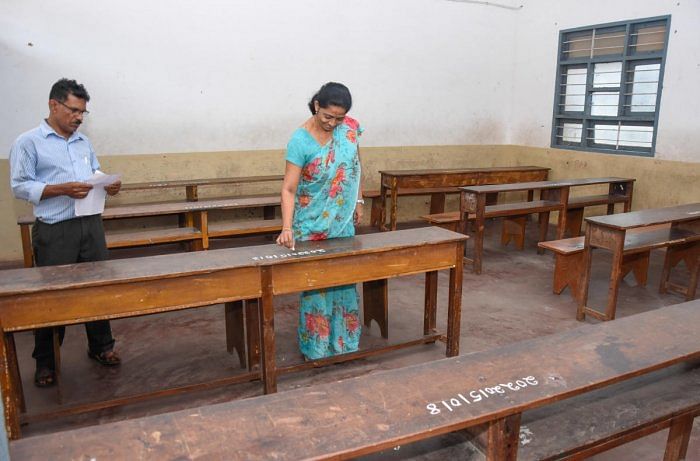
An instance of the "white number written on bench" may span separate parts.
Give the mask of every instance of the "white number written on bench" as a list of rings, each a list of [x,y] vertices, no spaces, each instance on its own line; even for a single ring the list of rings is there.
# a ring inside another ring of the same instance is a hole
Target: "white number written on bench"
[[[451,412],[464,404],[469,405],[476,404],[495,395],[501,395],[512,392],[518,391],[529,386],[535,386],[539,384],[534,376],[528,376],[514,381],[514,382],[501,383],[495,386],[489,387],[485,387],[468,392],[468,397],[459,392],[456,397],[440,401],[440,404],[432,403],[426,405],[426,408],[431,415],[436,415],[441,413],[442,409],[439,405],[445,408]]]
[[[326,249],[312,249],[314,250],[297,251],[288,253],[271,255],[257,256],[252,257],[252,261],[270,260],[279,259],[283,259],[295,256],[303,256],[322,253],[326,253]]]

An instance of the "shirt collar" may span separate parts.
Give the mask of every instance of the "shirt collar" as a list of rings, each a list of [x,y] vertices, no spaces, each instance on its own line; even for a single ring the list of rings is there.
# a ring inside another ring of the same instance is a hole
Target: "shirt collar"
[[[40,129],[43,137],[46,138],[52,134],[60,138],[65,139],[57,133],[48,123],[45,118],[40,125]],[[67,142],[71,142],[80,139],[85,140],[84,136],[81,132],[77,131],[70,136]]]

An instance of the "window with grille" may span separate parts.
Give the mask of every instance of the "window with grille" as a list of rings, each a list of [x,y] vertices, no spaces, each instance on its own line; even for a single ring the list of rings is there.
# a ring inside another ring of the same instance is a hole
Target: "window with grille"
[[[653,156],[654,154],[665,59],[669,33],[670,16],[665,16],[565,30],[560,32],[552,134],[552,146],[557,147],[601,152]]]

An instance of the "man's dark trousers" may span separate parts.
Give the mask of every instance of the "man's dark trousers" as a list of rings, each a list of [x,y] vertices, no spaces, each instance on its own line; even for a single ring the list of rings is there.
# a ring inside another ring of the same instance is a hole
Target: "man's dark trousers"
[[[35,262],[36,266],[46,266],[106,260],[108,255],[101,215],[95,215],[75,218],[53,224],[49,224],[36,220],[32,230],[32,239]],[[96,354],[112,350],[114,342],[109,321],[104,320],[85,323],[89,350]],[[35,339],[35,345],[33,356],[36,360],[37,367],[46,366],[53,370],[55,366],[53,350],[53,328],[43,328],[34,331]],[[55,327],[58,331],[60,342],[62,344],[65,332],[65,327]]]

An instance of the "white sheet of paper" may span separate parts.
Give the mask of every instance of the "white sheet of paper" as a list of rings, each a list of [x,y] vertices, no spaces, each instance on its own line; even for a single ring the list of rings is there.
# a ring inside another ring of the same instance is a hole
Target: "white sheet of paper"
[[[104,186],[112,184],[120,179],[120,175],[107,175],[98,170],[84,182],[94,185],[85,198],[75,200],[75,210],[76,216],[88,216],[102,213],[104,209],[106,194]]]

